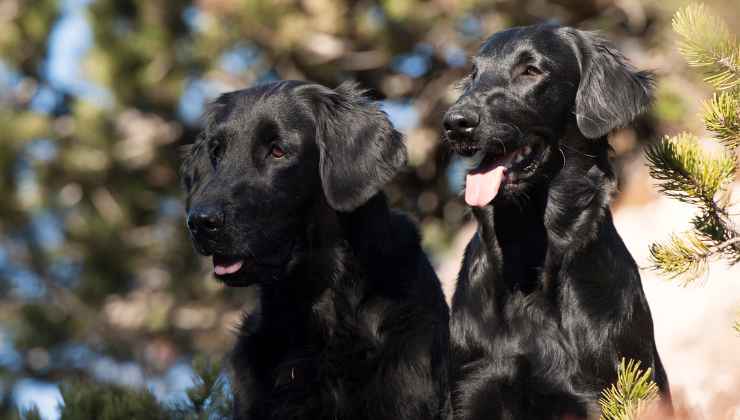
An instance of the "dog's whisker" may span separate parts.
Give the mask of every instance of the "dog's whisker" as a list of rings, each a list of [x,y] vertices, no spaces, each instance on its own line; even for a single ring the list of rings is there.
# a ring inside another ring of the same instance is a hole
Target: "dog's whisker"
[[[596,155],[588,154],[584,152],[578,150],[563,143],[561,143],[560,146],[573,152],[589,158],[596,159],[597,157]]]
[[[566,157],[564,152],[561,146],[563,145],[559,145],[558,147],[558,151],[559,151],[562,157],[562,164],[561,171],[565,169],[567,165],[566,162]]]
[[[499,138],[494,138],[497,142],[501,144],[503,150],[503,154],[507,154],[506,146],[504,142]]]

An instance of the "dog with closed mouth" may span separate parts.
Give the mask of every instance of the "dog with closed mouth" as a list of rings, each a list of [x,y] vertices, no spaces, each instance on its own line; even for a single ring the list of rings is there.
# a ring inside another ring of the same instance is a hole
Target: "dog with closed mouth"
[[[665,402],[670,402],[668,381],[656,348],[651,317],[636,264],[615,229],[609,207],[617,181],[609,159],[608,133],[628,124],[649,107],[653,82],[651,73],[635,70],[609,42],[594,33],[548,24],[509,29],[495,34],[483,43],[474,59],[474,70],[463,82],[463,94],[444,116],[445,142],[469,163],[464,196],[480,226],[466,249],[451,308],[451,380],[453,409],[456,419],[549,419],[598,418],[598,394],[617,380],[617,368],[621,358],[640,360],[642,368],[650,368]]]
[[[207,110],[203,133],[186,152],[181,176],[187,193],[187,222],[194,245],[201,254],[212,256],[215,277],[229,286],[259,285],[259,310],[244,318],[231,359],[236,419],[442,419],[449,413],[448,372],[448,310],[437,278],[420,245],[417,229],[407,216],[390,209],[381,188],[404,166],[407,157],[403,140],[382,111],[351,83],[332,89],[306,82],[282,81],[222,95]]]

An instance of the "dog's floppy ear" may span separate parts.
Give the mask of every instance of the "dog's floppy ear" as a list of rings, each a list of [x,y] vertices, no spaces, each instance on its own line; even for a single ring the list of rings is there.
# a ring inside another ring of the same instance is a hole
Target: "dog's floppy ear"
[[[653,74],[646,71],[637,71],[610,42],[593,33],[568,28],[566,33],[573,39],[577,56],[580,62],[581,76],[575,102],[575,110],[578,127],[586,138],[600,138],[616,128],[626,126],[647,109],[652,99]]]
[[[360,91],[354,83],[343,83],[334,90],[315,84],[302,85],[296,89],[296,93],[307,101],[312,106],[315,116],[317,133],[316,139],[320,154],[319,168],[323,189],[328,202],[335,210],[350,211],[365,203],[406,164],[407,157],[405,145],[401,134],[394,129],[386,114],[382,111]]]

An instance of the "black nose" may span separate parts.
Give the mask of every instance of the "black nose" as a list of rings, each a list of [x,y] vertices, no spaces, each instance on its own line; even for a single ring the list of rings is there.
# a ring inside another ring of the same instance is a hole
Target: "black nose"
[[[187,222],[189,229],[194,233],[199,232],[212,234],[220,231],[224,223],[224,215],[220,208],[215,206],[202,206],[191,209],[188,215]]]
[[[479,123],[479,114],[472,110],[462,108],[464,109],[455,109],[451,110],[445,115],[443,123],[444,127],[448,134],[457,135],[470,135]]]

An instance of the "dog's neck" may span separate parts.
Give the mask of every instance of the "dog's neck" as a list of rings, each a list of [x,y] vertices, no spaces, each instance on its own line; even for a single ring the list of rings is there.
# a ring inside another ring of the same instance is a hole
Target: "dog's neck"
[[[399,232],[392,220],[392,215],[384,193],[378,193],[367,202],[351,212],[339,212],[333,209],[323,200],[314,204],[312,210],[307,214],[305,235],[299,240],[298,250],[286,270],[285,276],[275,283],[261,286],[262,311],[271,313],[288,310],[294,314],[289,322],[310,322],[316,316],[330,316],[331,308],[320,307],[332,303],[330,297],[350,291],[356,294],[365,294],[372,290],[383,292],[387,289],[399,288],[396,280],[374,275],[380,264],[401,253],[397,251],[399,247],[414,246],[417,233]]]
[[[596,239],[589,236],[588,232],[596,232],[595,226],[602,221],[609,211],[609,205],[616,188],[616,176],[609,160],[610,146],[606,137],[595,139],[585,138],[573,122],[569,127],[560,143],[562,167],[543,188],[542,194],[545,198],[544,213],[544,223],[548,237],[549,252],[559,259],[567,252],[574,252]]]
[[[554,168],[551,176],[531,191],[526,202],[504,201],[496,202],[491,206],[473,211],[479,224],[479,234],[489,256],[496,281],[501,283],[493,287],[513,291],[521,291],[527,294],[535,290],[547,288],[567,255],[577,251],[596,239],[586,233],[595,231],[594,226],[608,216],[608,207],[615,184],[615,177],[608,159],[609,149],[607,139],[587,139],[573,126],[566,131],[549,164]]]
[[[352,212],[337,212],[324,203],[318,203],[309,216],[310,224],[302,241],[300,255],[291,262],[287,275],[278,282],[260,288],[260,319],[270,322],[261,326],[281,333],[262,335],[272,340],[269,345],[278,364],[273,366],[273,382],[278,385],[296,381],[306,383],[316,380],[315,361],[318,353],[332,343],[337,331],[344,331],[362,325],[363,320],[355,318],[361,313],[359,306],[380,297],[391,298],[408,290],[403,283],[410,280],[401,275],[406,273],[410,279],[416,277],[405,265],[419,265],[417,261],[397,261],[407,255],[417,255],[398,251],[399,247],[418,246],[418,233],[404,231],[405,224],[412,228],[412,224],[394,223],[396,215],[390,212],[384,194],[380,193]],[[382,275],[389,266],[398,267],[399,276]]]

